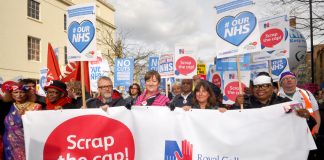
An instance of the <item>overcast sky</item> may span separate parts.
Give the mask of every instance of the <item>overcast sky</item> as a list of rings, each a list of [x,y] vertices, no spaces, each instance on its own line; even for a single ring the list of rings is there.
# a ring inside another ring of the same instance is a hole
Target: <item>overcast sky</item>
[[[148,47],[150,47],[160,52],[174,52],[174,46],[177,44],[182,44],[195,45],[198,49],[199,53],[212,57],[214,56],[215,40],[215,36],[213,30],[215,21],[213,16],[215,16],[212,2],[199,3],[199,0],[109,0],[116,7],[116,24],[119,30],[129,33],[127,38],[137,41],[133,43],[139,43]]]
[[[174,46],[177,44],[185,44],[197,46],[198,52],[197,57],[207,63],[212,63],[215,56],[216,40],[215,26],[216,20],[215,21],[216,13],[214,7],[217,1],[219,3],[220,0],[108,0],[116,9],[115,23],[119,31],[128,32],[127,38],[130,43],[143,45],[148,48],[151,48],[160,52],[174,52]],[[269,14],[269,10],[266,8],[270,8],[269,4],[261,0],[256,0],[257,7],[260,15],[265,15]],[[273,13],[283,12],[284,9],[278,10]]]

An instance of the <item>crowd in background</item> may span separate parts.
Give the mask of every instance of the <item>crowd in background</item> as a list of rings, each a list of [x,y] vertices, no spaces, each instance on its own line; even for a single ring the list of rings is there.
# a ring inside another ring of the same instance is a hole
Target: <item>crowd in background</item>
[[[45,110],[70,109],[91,108],[100,108],[107,112],[108,107],[124,106],[128,109],[138,106],[151,106],[168,107],[172,110],[178,108],[187,111],[194,109],[213,109],[222,112],[233,109],[238,109],[259,108],[291,101],[292,100],[298,101],[302,103],[304,107],[295,111],[297,115],[306,118],[312,131],[318,150],[311,152],[309,159],[321,159],[324,146],[323,140],[324,132],[321,126],[321,117],[324,117],[324,90],[318,90],[314,95],[308,91],[298,88],[296,76],[291,72],[287,72],[282,74],[279,81],[280,89],[273,81],[271,77],[268,73],[262,72],[257,75],[255,79],[251,80],[251,86],[236,98],[234,105],[222,105],[222,94],[220,88],[208,81],[203,80],[196,76],[191,79],[183,79],[179,82],[174,83],[171,87],[171,91],[166,95],[159,91],[159,87],[161,82],[161,78],[159,73],[155,71],[148,71],[145,75],[145,89],[141,89],[140,85],[136,83],[129,86],[128,92],[129,96],[125,97],[114,88],[112,80],[108,77],[100,77],[97,82],[98,88],[98,97],[92,97],[88,91],[85,95],[86,104],[82,104],[82,94],[81,83],[77,81],[73,81],[65,83],[58,80],[53,80],[44,88],[46,92],[46,97],[39,96],[36,92],[36,82],[30,79],[22,79],[17,82],[7,82],[2,85],[4,95],[0,97],[1,121],[0,126],[2,139],[0,152],[4,159],[12,159],[16,160],[25,159],[25,155],[23,126],[21,117],[26,111]]]

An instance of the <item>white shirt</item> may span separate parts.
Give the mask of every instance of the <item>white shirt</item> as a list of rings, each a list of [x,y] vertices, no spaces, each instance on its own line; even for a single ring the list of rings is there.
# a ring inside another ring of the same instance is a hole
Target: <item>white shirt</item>
[[[298,101],[298,102],[302,103],[304,107],[306,107],[304,99],[299,90],[301,90],[300,88],[296,87],[296,90],[292,97],[290,97],[283,91],[282,86],[279,91],[279,96],[284,97],[286,97],[292,100]],[[315,98],[312,93],[306,90],[303,90],[307,92],[310,100],[312,104],[313,111],[315,111],[319,109],[318,103],[317,102]]]

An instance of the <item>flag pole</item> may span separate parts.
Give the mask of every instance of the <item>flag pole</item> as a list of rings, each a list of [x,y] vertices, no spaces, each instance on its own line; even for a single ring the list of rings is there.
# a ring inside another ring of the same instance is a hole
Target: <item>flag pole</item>
[[[238,75],[237,78],[238,76],[239,86],[239,94],[242,95],[242,87],[241,80],[240,65],[240,55],[238,55],[236,56],[237,66]],[[240,104],[240,109],[243,110],[243,104]]]
[[[81,65],[81,81],[82,95],[82,107],[80,108],[84,109],[88,107],[86,107],[85,94],[85,86],[84,77],[85,79],[84,70],[84,65],[83,61],[80,61]]]

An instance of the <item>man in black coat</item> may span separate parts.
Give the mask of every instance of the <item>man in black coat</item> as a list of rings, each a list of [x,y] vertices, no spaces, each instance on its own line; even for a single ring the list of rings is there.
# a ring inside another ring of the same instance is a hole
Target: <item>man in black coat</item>
[[[94,98],[88,99],[86,103],[88,108],[102,108],[106,112],[109,107],[120,106],[124,106],[126,105],[125,101],[118,91],[114,91],[113,88],[113,84],[110,78],[105,76],[101,77],[100,77],[97,82],[98,84],[98,91],[100,96],[98,98]]]
[[[188,106],[192,107],[193,103],[192,104],[193,95],[192,90],[193,86],[193,82],[192,79],[183,79],[181,83],[181,94],[174,97],[173,99],[170,103],[176,107],[181,107]]]

